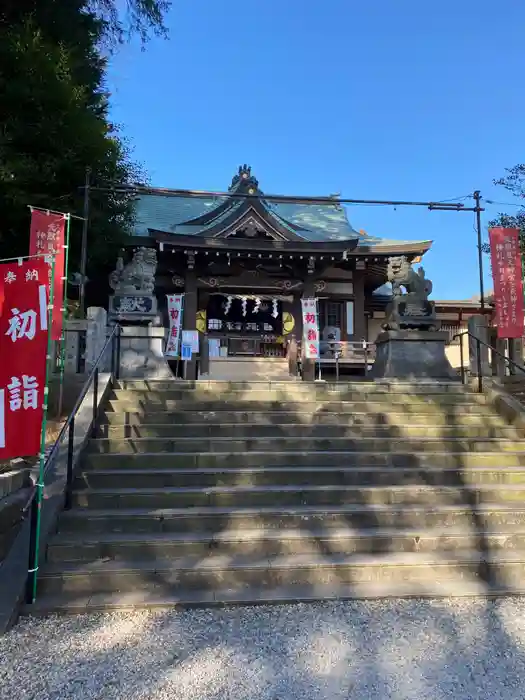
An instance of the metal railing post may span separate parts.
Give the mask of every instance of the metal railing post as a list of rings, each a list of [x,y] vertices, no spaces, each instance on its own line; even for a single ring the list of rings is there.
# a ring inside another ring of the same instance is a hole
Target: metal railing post
[[[366,340],[363,340],[364,361],[365,363],[365,378],[368,377],[368,345]]]
[[[67,463],[66,489],[65,500],[65,504],[64,506],[65,510],[70,510],[72,506],[73,476],[74,439],[75,433],[75,417],[73,416],[69,425],[68,440]]]
[[[461,368],[460,366],[461,376],[461,381],[464,386],[465,382],[465,377],[464,358],[463,337],[459,335],[460,355],[460,362]],[[453,339],[453,341],[455,337],[454,335]]]
[[[482,371],[481,348],[481,344],[480,339],[476,337],[477,355],[477,359],[478,381],[478,392],[483,394],[483,382]]]
[[[33,594],[35,587],[35,583],[37,576],[37,571],[34,567],[37,543],[37,534],[38,512],[39,506],[37,500],[35,493],[31,502],[30,517],[29,551],[28,563],[29,562],[28,574],[26,582],[25,597],[25,603],[30,604],[34,603]]]
[[[121,353],[121,329],[118,325],[116,332],[116,360],[115,375],[115,379],[120,379],[120,375]]]
[[[99,371],[97,366],[94,373],[93,396],[93,410],[92,426],[91,428],[93,436],[96,430],[96,425],[98,414],[98,378]]]
[[[111,339],[111,356],[110,369],[112,377],[116,376],[115,375],[116,369],[116,335],[117,334],[113,333]]]

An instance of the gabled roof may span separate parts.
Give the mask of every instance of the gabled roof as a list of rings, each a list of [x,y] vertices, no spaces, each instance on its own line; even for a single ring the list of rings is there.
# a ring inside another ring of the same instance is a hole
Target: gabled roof
[[[226,237],[252,213],[257,222],[265,222],[277,238],[315,243],[342,241],[358,242],[356,252],[401,252],[406,248],[407,252],[424,253],[431,246],[431,241],[398,241],[372,237],[356,231],[348,220],[346,209],[339,203],[304,203],[267,201],[248,165],[239,168],[226,196],[172,196],[165,190],[160,191],[152,189],[150,193],[138,195],[136,202],[135,236],[149,236],[151,231],[161,231],[169,234],[210,238],[219,236]],[[241,193],[249,195],[245,197],[229,196]]]

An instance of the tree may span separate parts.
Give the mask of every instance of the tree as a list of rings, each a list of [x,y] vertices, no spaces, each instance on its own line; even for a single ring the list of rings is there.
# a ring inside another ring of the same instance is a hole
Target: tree
[[[516,228],[520,229],[520,239],[522,255],[525,258],[525,164],[518,164],[511,168],[505,170],[506,175],[504,177],[494,180],[494,184],[503,187],[513,196],[519,200],[523,200],[523,204],[516,202],[521,208],[511,214],[503,213],[499,213],[496,219],[489,222],[489,226],[498,226]],[[491,251],[487,243],[486,252]]]
[[[126,40],[134,34],[138,34],[144,43],[151,34],[166,36],[164,18],[171,6],[171,0],[125,0],[125,5],[123,9],[119,0],[83,0],[79,3],[75,0],[44,0],[2,0],[0,11],[0,24],[12,25],[31,17],[38,27],[47,29],[50,38],[54,38],[57,43],[68,38],[60,30],[68,27],[67,20],[73,13],[77,15],[79,11],[97,18],[101,23],[102,32],[98,39],[104,39],[113,46]]]
[[[107,60],[101,55],[102,42],[123,40],[125,27],[137,31],[145,40],[148,26],[159,32],[162,28],[162,12],[168,3],[154,0],[129,0],[131,15],[127,25],[115,13],[115,3],[110,0],[92,1],[89,8],[84,0],[3,0],[0,12],[0,178],[0,256],[26,254],[28,247],[29,205],[78,213],[82,211],[84,173],[87,165],[92,168],[94,184],[109,181],[128,184],[144,178],[141,168],[131,160],[129,148],[116,129],[108,120],[108,96],[103,88]],[[132,204],[129,195],[105,195],[98,193],[93,195],[88,264],[99,265],[114,259],[117,248],[132,222]],[[78,269],[81,227],[78,223],[72,226],[71,269]]]
[[[105,36],[112,43],[120,43],[133,34],[138,34],[143,42],[147,41],[152,30],[155,35],[166,36],[164,17],[170,8],[171,0],[126,0],[126,8],[124,13],[119,12],[116,0],[89,0],[88,8],[105,21]]]

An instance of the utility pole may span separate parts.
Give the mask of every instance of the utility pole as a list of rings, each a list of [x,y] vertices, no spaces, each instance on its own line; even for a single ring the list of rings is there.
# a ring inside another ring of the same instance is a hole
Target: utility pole
[[[90,190],[91,168],[88,166],[85,171],[84,200],[83,216],[84,218],[83,223],[81,245],[81,254],[80,271],[81,279],[79,299],[79,308],[81,318],[85,318],[85,296],[86,278],[87,256],[87,240],[89,219],[90,197]]]
[[[480,191],[476,191],[472,194],[476,204],[475,208],[478,252],[479,281],[481,314],[484,315],[485,309],[484,289],[483,272],[483,261],[482,240],[481,217],[481,211],[480,202],[481,198]]]

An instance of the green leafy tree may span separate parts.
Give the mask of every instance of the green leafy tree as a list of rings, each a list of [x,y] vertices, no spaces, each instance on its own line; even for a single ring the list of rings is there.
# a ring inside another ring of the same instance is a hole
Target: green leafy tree
[[[505,188],[512,196],[516,198],[518,207],[514,213],[499,213],[496,218],[489,222],[489,226],[497,226],[515,228],[520,229],[520,240],[522,255],[525,259],[525,164],[518,164],[511,168],[505,170],[505,176],[501,178],[494,180],[494,184]],[[491,248],[488,243],[484,245],[484,252],[489,253]]]
[[[163,31],[162,12],[168,4],[151,0],[134,0],[128,3],[129,19],[115,13],[115,3],[105,0],[90,3],[89,8],[84,0],[3,0],[0,10],[0,180],[0,256],[23,254],[28,250],[29,205],[78,213],[82,212],[84,174],[87,165],[92,169],[92,180],[94,185],[109,181],[128,184],[144,178],[143,169],[131,160],[129,147],[108,119],[108,96],[104,88],[106,61],[101,47],[123,40],[126,32],[137,31],[145,41],[148,29]],[[89,236],[88,261],[93,268],[114,259],[115,252],[132,222],[132,207],[129,195],[111,195],[93,192]],[[79,269],[81,222],[72,223],[72,269]]]
[[[138,34],[143,42],[147,41],[152,31],[155,35],[166,36],[166,30],[164,18],[171,5],[170,0],[126,0],[124,11],[119,10],[116,0],[90,0],[87,7],[104,20],[105,28],[105,38],[110,40],[110,44],[121,43],[134,34]]]

